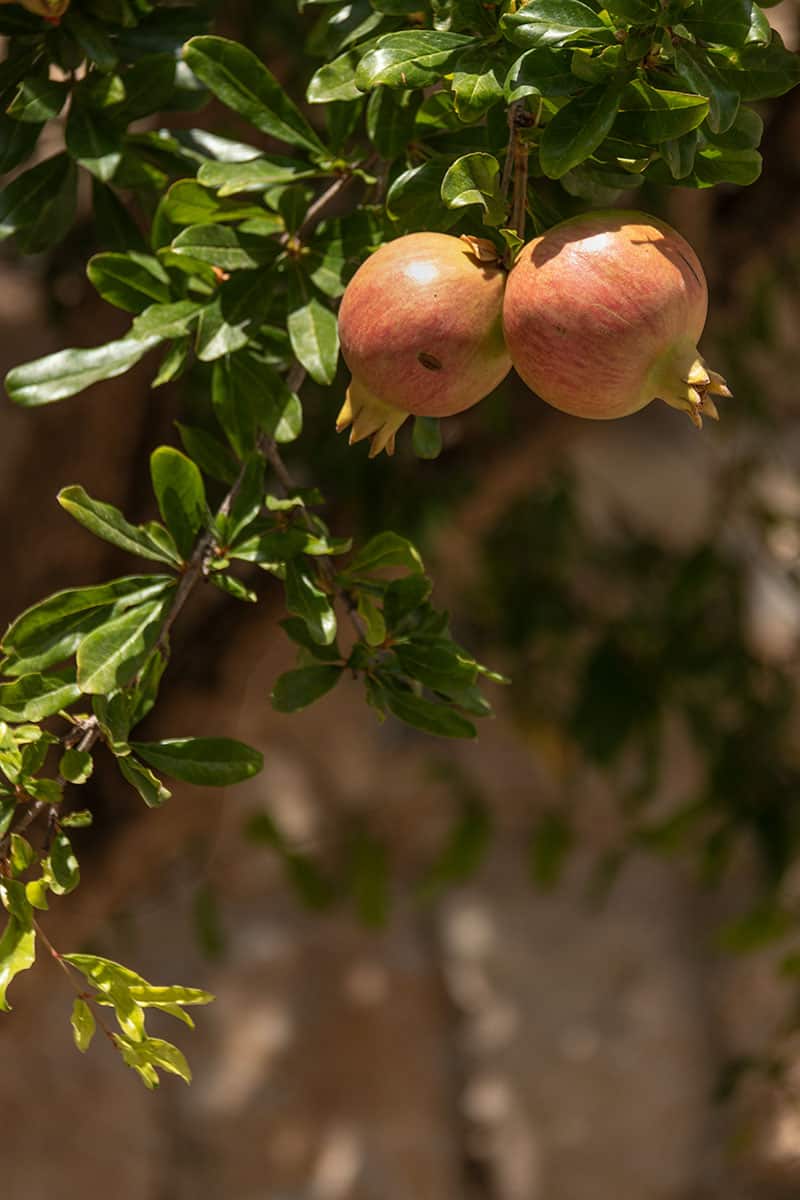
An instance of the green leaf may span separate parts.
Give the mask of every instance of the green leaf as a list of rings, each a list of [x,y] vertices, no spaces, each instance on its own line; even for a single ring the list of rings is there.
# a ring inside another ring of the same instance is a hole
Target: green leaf
[[[315,153],[325,153],[324,145],[270,71],[252,52],[236,42],[216,37],[202,36],[192,38],[184,49],[184,58],[194,73],[225,105],[241,115],[261,131],[282,141]]]
[[[6,377],[6,389],[11,400],[24,407],[32,407],[54,402],[81,392],[98,381],[117,377],[127,372],[163,339],[159,335],[150,335],[141,340],[129,337],[90,349],[68,349],[22,365],[11,370]]]
[[[225,787],[252,778],[263,769],[263,754],[240,742],[226,738],[186,738],[147,742],[131,742],[132,747],[141,758],[153,768],[175,779],[201,786]]]
[[[751,0],[695,0],[684,13],[680,14],[680,22],[692,36],[703,41],[734,47],[744,45],[750,30],[753,4]]]
[[[379,39],[376,46],[368,51],[360,61],[356,76],[357,87],[364,92],[380,85],[397,88],[420,88],[429,86],[451,70],[459,52],[473,43],[473,39],[459,34],[422,30],[384,35]]]
[[[443,163],[431,161],[405,171],[394,180],[387,193],[386,202],[387,215],[405,231],[426,230],[447,231],[462,215],[456,210],[448,210],[441,204],[441,189],[444,171]]]
[[[73,1004],[71,1019],[71,1024],[76,1047],[82,1052],[86,1052],[90,1046],[96,1030],[96,1023],[92,1012],[87,1003],[81,997],[76,997]]]
[[[209,264],[226,272],[254,268],[273,259],[276,253],[275,247],[268,239],[242,234],[226,226],[217,224],[192,225],[180,233],[172,243],[172,250],[177,254],[186,255],[192,259]]]
[[[507,68],[503,61],[488,55],[484,46],[468,50],[459,57],[456,69],[452,77],[452,87],[455,110],[462,121],[471,122],[481,119],[493,106],[504,98],[503,83]]]
[[[319,172],[309,169],[302,161],[271,156],[269,158],[259,157],[241,162],[224,162],[210,161],[203,163],[198,172],[197,181],[205,187],[214,189],[221,198],[244,192],[264,192],[267,188],[289,184],[298,180],[315,176]]]
[[[402,691],[395,686],[384,686],[382,690],[383,696],[390,711],[403,722],[432,735],[450,738],[465,738],[472,739],[478,735],[473,724],[445,704],[434,703],[418,696],[411,692]],[[382,677],[382,682],[386,684],[386,678]]]
[[[10,917],[0,943],[0,1012],[7,1012],[12,1009],[7,1000],[7,989],[15,976],[31,967],[35,960],[35,933],[33,929],[22,924]]]
[[[130,553],[176,566],[181,566],[180,557],[164,549],[161,541],[157,541],[144,528],[131,525],[115,506],[94,500],[77,484],[61,490],[57,497],[59,504],[76,520],[94,535]]]
[[[395,645],[395,654],[405,674],[433,690],[448,694],[471,686],[477,680],[478,668],[474,660],[464,654],[454,643],[442,638],[413,638],[406,642]]]
[[[669,140],[680,137],[700,125],[709,114],[710,104],[706,97],[682,92],[658,90],[641,81],[636,81],[625,88],[619,103],[619,115],[614,125],[615,136],[656,145]]]
[[[272,705],[277,711],[285,713],[296,712],[310,705],[330,691],[339,682],[343,667],[320,665],[301,668],[284,673],[278,678],[271,696]]]
[[[67,749],[62,756],[59,765],[59,773],[69,782],[76,784],[83,784],[90,778],[93,768],[93,759],[89,752],[76,749]]]
[[[769,45],[747,44],[738,49],[710,51],[710,56],[728,85],[739,93],[744,102],[781,96],[800,82],[800,56],[786,49],[778,33],[774,30]]]
[[[168,304],[154,304],[150,306],[134,320],[129,337],[144,340],[156,339],[150,342],[151,347],[168,338],[178,338],[187,336],[197,322],[205,306],[199,301],[184,300]]]
[[[426,460],[435,460],[442,451],[442,439],[440,421],[436,418],[418,416],[414,419],[413,434],[413,446],[414,452],[418,458]]]
[[[379,568],[399,566],[405,567],[416,573],[423,573],[424,565],[417,549],[410,541],[391,531],[386,531],[374,536],[356,554],[347,566],[346,574],[351,577],[359,576]]]
[[[195,463],[179,451],[171,447],[163,446],[152,452],[150,463],[152,484],[162,518],[173,536],[179,551],[184,560],[188,560],[193,552],[195,540],[206,519],[207,507],[205,489],[200,471]]]
[[[371,141],[380,155],[390,160],[404,153],[409,143],[413,140],[415,119],[421,100],[421,95],[410,91],[399,92],[383,87],[377,87],[369,98],[366,112],[367,132]]]
[[[78,685],[85,694],[106,694],[125,686],[136,674],[157,642],[166,612],[166,604],[161,601],[154,601],[137,607],[102,625],[82,641],[77,651]]]
[[[580,82],[571,71],[571,53],[547,47],[527,50],[516,60],[507,73],[504,85],[505,98],[510,104],[529,95],[555,97],[573,94],[580,86]]]
[[[87,268],[87,276],[102,298],[112,305],[133,313],[139,313],[154,303],[168,303],[172,297],[169,277],[157,258],[132,251],[125,253],[103,253],[95,255],[90,259]]]
[[[225,445],[215,437],[202,428],[185,425],[175,422],[186,452],[200,467],[205,474],[226,485],[231,485],[236,477],[236,462]]]
[[[313,581],[310,575],[296,561],[291,560],[286,563],[286,601],[289,612],[301,618],[305,623],[313,640],[323,645],[330,645],[336,637],[337,627],[335,613],[328,597]]]
[[[0,719],[15,722],[28,721],[37,722],[45,719],[72,705],[80,696],[80,690],[72,679],[56,675],[50,677],[36,673],[23,676],[11,684],[0,685]]]
[[[24,883],[4,876],[0,876],[0,902],[9,914],[11,918],[15,920],[24,928],[30,928],[32,924],[32,916],[31,907],[26,895]]]
[[[89,809],[83,809],[64,814],[60,818],[60,823],[63,828],[89,828],[93,823],[93,814]]]
[[[122,145],[119,127],[102,113],[87,106],[73,101],[66,125],[65,136],[66,147],[71,157],[100,181],[106,183],[112,179],[122,159]]]
[[[356,73],[362,53],[361,49],[351,48],[342,54],[321,66],[312,77],[308,85],[306,96],[309,103],[319,103],[348,102],[359,99],[362,94],[356,83]]]
[[[37,143],[42,129],[42,125],[25,124],[8,117],[0,112],[0,173],[5,174],[20,163],[30,157]]]
[[[371,646],[380,646],[386,640],[387,632],[383,612],[365,590],[358,589],[357,611],[365,627],[367,643]]]
[[[12,868],[15,873],[19,874],[31,867],[37,858],[37,853],[26,839],[18,834],[12,833],[10,839],[10,859]]]
[[[287,325],[293,352],[315,382],[325,385],[331,384],[335,377],[338,363],[339,341],[336,316],[314,293],[309,281],[298,266],[293,266],[290,272]]]
[[[186,226],[217,222],[221,223],[265,217],[267,213],[263,206],[238,200],[224,200],[213,195],[209,189],[193,179],[182,179],[173,184],[161,204],[162,215],[173,224]],[[223,164],[209,163],[205,166],[229,168],[238,164]]]
[[[446,172],[441,187],[441,199],[448,208],[455,209],[479,203],[484,211],[484,223],[500,226],[505,220],[506,204],[502,193],[499,164],[493,155],[480,152],[465,155],[457,159]]]
[[[63,26],[76,40],[90,62],[94,63],[100,72],[110,72],[119,60],[112,41],[106,34],[101,24],[84,16],[73,9],[63,18]]]
[[[709,100],[708,123],[713,132],[724,132],[732,126],[737,116],[740,101],[739,94],[729,87],[717,69],[700,48],[688,43],[678,43],[675,49],[675,64],[680,76],[687,81],[692,89]]]
[[[341,660],[342,656],[339,649],[338,644],[335,640],[329,645],[321,645],[313,640],[304,621],[295,617],[291,617],[280,622],[282,627],[290,638],[314,657],[325,662],[337,662]]]
[[[49,158],[16,177],[0,193],[0,242],[16,233],[20,249],[25,253],[36,253],[47,249],[60,240],[71,226],[75,216],[77,197],[77,172],[74,164],[68,155],[62,153]]]
[[[171,798],[171,793],[161,782],[156,775],[131,755],[118,757],[116,761],[121,774],[136,790],[149,808],[158,808]]]
[[[43,670],[68,657],[75,651],[82,638],[111,610],[116,614],[128,607],[161,597],[175,586],[174,578],[162,575],[126,577],[95,587],[69,589],[56,593],[25,611],[10,625],[3,638],[3,650],[14,657],[2,665],[5,673],[15,675]]]
[[[49,864],[52,877],[49,881],[50,888],[57,895],[68,894],[76,888],[80,881],[80,871],[78,861],[74,854],[70,841],[66,834],[59,831],[54,838],[50,846]]]
[[[558,179],[589,157],[602,142],[610,131],[616,117],[622,88],[617,80],[606,86],[598,85],[571,100],[557,112],[545,129],[540,142],[540,161],[543,172],[550,178]]]
[[[137,1072],[148,1090],[152,1090],[160,1084],[156,1067],[178,1076],[188,1084],[191,1082],[191,1072],[184,1055],[176,1046],[163,1040],[147,1037],[140,1041],[113,1034],[113,1038],[119,1049],[126,1064]]]
[[[548,45],[560,45],[583,36],[607,42],[613,41],[613,29],[592,9],[578,0],[536,0],[535,3],[528,4],[515,13],[507,14],[501,19],[500,28],[505,37],[514,44],[526,48]]]
[[[40,124],[56,118],[65,104],[70,92],[67,83],[51,81],[47,76],[34,75],[25,79],[21,82],[13,99],[5,111],[18,122]]]

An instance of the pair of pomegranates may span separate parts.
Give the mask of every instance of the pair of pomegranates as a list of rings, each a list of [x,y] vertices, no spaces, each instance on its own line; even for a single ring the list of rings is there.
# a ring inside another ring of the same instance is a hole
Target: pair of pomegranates
[[[607,420],[635,413],[657,397],[686,412],[699,427],[703,416],[718,417],[713,397],[730,395],[722,377],[706,367],[696,348],[706,320],[708,295],[702,266],[689,244],[666,223],[639,212],[609,211],[593,212],[563,222],[525,246],[507,274],[491,242],[436,233],[415,233],[383,245],[360,267],[344,292],[339,318],[340,346],[353,377],[336,428],[352,426],[351,443],[371,436],[371,455],[393,452],[396,432],[408,415],[443,417],[466,410],[489,394],[514,366],[527,385],[550,405],[574,415]]]

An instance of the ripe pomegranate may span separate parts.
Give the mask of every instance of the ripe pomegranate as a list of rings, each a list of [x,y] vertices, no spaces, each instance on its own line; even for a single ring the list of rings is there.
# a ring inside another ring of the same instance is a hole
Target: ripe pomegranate
[[[572,415],[609,420],[636,412],[658,397],[687,414],[701,428],[703,415],[719,419],[713,396],[731,396],[723,378],[707,368],[696,346],[705,325],[708,297],[703,269],[691,246],[668,224],[641,212],[611,210],[588,213],[563,222],[524,247],[509,275],[504,302],[504,333],[514,366],[527,385],[549,404]]]
[[[352,424],[350,443],[372,436],[370,458],[384,450],[393,454],[395,434],[409,414],[442,417],[461,412],[481,400],[501,382],[512,366],[502,335],[502,303],[506,274],[490,241],[428,232],[409,234],[381,246],[358,270],[345,291],[338,316],[342,354],[353,376],[337,422],[338,432]]]

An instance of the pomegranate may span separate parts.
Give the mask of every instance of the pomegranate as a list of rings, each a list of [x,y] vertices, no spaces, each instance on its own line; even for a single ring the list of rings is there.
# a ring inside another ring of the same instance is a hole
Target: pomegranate
[[[713,396],[731,396],[722,376],[708,369],[696,348],[706,320],[708,297],[704,270],[690,245],[671,226],[642,212],[612,210],[587,213],[563,222],[524,247],[509,275],[504,302],[504,332],[514,366],[526,384],[546,402],[568,414],[608,420],[636,412],[658,397],[687,414],[701,428],[703,415],[719,419]]]
[[[428,232],[409,234],[381,246],[358,270],[345,291],[338,316],[342,354],[353,376],[336,424],[338,432],[352,424],[350,443],[371,436],[370,458],[384,450],[393,454],[396,432],[408,415],[449,416],[471,407],[493,390],[510,371],[511,362],[502,339],[502,303],[506,274],[490,241]]]

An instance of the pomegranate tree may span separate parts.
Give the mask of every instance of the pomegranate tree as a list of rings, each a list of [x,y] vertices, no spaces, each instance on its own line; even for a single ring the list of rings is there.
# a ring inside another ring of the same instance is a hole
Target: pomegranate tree
[[[396,432],[408,415],[444,417],[463,411],[480,401],[500,383],[512,366],[502,333],[502,305],[506,274],[490,241],[425,232],[403,236],[382,246],[358,270],[345,291],[339,314],[339,331],[343,356],[353,376],[336,424],[339,431],[352,424],[351,443],[371,436],[370,456],[393,451]]]
[[[504,303],[504,331],[513,364],[524,381],[546,402],[568,414],[597,419],[611,419],[635,413],[657,397],[685,412],[699,428],[704,415],[719,419],[713,396],[730,396],[722,376],[708,369],[696,347],[706,321],[708,295],[704,271],[690,244],[665,222],[640,212],[613,210],[592,212],[564,221],[523,248],[509,276]]]

